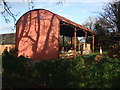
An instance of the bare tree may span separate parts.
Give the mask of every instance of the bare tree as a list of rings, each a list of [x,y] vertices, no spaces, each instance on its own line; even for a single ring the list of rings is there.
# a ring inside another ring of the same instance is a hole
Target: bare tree
[[[4,0],[2,0],[2,2],[1,7],[3,4],[3,10],[4,11],[0,12],[1,14],[4,18],[7,24],[8,23],[10,22],[9,18],[6,17],[8,16],[12,17],[14,21],[16,21],[16,17],[18,14],[15,15],[11,10],[11,6],[9,6],[7,2]]]
[[[110,50],[109,52],[109,56],[115,58],[120,58],[120,1],[118,0],[114,0],[113,2],[109,2],[108,5],[106,5],[103,9],[104,12],[102,13],[100,13],[102,19],[108,24],[105,25],[104,23],[104,26],[107,26],[103,28],[106,29],[109,31],[109,35],[102,39],[102,41],[105,41],[105,43],[109,43],[105,46],[107,47],[109,46],[110,47],[109,50]]]
[[[120,1],[114,0],[113,2],[109,2],[103,9],[103,12],[100,13],[100,17],[99,17],[96,19],[89,17],[83,25],[84,26],[90,29],[91,29],[96,32],[95,39],[95,43],[97,47],[100,45],[104,47],[106,48],[104,49],[111,47],[109,46],[114,46],[118,47],[120,43],[120,38],[119,40],[120,34]]]
[[[16,15],[12,10],[12,6],[9,6],[9,3],[4,0],[2,0],[0,6],[3,7],[3,11],[0,12],[0,13],[4,18],[6,23],[9,23],[10,21],[9,17],[13,17],[12,18],[15,24],[16,21],[16,18],[19,14],[20,13],[19,11]],[[34,1],[32,0],[27,0],[28,4],[29,10],[34,9]]]
[[[30,10],[34,9],[34,0],[27,0],[29,9]]]
[[[3,9],[4,10],[0,12],[0,13],[4,18],[6,23],[9,23],[10,21],[9,17],[13,17],[12,18],[15,24],[16,21],[16,18],[19,14],[20,13],[19,10],[17,14],[15,14],[12,10],[12,6],[9,5],[9,2],[5,1],[7,0],[2,0],[0,2],[2,3],[0,5]],[[29,10],[30,10],[34,9],[35,5],[34,7],[35,0],[27,0]],[[65,2],[65,0],[58,0],[60,1],[56,2],[56,5],[64,4]],[[25,0],[23,0],[23,1],[24,1]]]
[[[111,29],[113,33],[114,32],[120,33],[120,1],[115,0],[114,2],[109,2],[108,5],[106,5],[103,9],[104,12],[99,14],[101,15],[101,17],[112,26],[108,29]]]
[[[94,26],[98,18],[92,17],[88,17],[82,25],[92,30],[94,30],[94,27],[96,26]]]

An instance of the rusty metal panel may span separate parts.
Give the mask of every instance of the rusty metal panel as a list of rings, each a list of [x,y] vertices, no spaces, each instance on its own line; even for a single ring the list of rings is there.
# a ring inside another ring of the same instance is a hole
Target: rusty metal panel
[[[53,59],[58,58],[59,50],[58,42],[59,36],[59,25],[60,21],[59,20],[56,16],[56,15],[46,10],[38,10],[34,11],[31,11],[22,16],[19,20],[16,25],[16,48],[18,48],[18,56],[23,55],[29,58],[31,58],[35,60],[49,60]]]

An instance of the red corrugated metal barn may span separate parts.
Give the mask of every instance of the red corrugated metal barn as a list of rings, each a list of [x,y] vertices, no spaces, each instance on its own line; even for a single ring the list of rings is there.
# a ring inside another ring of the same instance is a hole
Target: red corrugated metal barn
[[[21,16],[19,20],[17,21],[16,26],[16,45],[15,45],[18,50],[18,56],[22,55],[29,58],[36,60],[50,60],[55,59],[59,57],[59,39],[60,35],[68,36],[71,37],[75,37],[75,40],[77,36],[85,36],[85,35],[89,36],[93,36],[94,39],[94,32],[84,27],[69,20],[63,17],[49,11],[44,9],[36,9],[34,10],[28,11],[28,12]],[[74,49],[75,51],[76,47],[74,44]]]

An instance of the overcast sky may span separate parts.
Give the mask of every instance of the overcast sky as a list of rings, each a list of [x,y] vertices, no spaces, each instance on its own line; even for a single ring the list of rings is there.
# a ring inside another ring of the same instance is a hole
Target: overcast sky
[[[86,21],[87,17],[98,17],[99,15],[100,14],[96,12],[102,12],[102,9],[106,2],[107,4],[109,0],[62,0],[63,2],[65,1],[65,3],[63,4],[58,5],[57,2],[57,0],[32,0],[35,1],[34,5],[34,9],[46,9],[52,11],[52,12],[60,15],[75,22],[79,24],[83,24]],[[13,11],[15,14],[19,13],[17,17],[17,20],[25,13],[28,11],[29,11],[27,0],[5,0],[7,1],[9,6],[11,6],[12,13]],[[11,30],[15,27],[13,27],[14,23],[12,20],[13,19],[9,19],[12,21],[8,24],[6,24],[3,17],[2,16],[1,14],[0,16],[0,34],[7,33],[12,33],[16,31],[14,30],[15,31]],[[2,7],[1,6],[0,11],[2,11]]]

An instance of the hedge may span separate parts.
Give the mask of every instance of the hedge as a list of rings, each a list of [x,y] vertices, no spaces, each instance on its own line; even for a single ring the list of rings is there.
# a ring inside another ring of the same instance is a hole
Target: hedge
[[[43,61],[37,61],[26,58],[22,56],[18,57],[15,57],[8,52],[9,51],[4,51],[4,55],[3,53],[2,57],[3,79],[3,87],[25,87],[29,88],[33,87],[36,88],[40,87],[51,88],[119,88],[120,86],[120,60],[118,59],[113,59],[106,56],[101,60],[97,62],[94,62],[93,59],[95,56],[96,55],[92,55],[88,58],[82,57],[78,57],[75,59],[59,59],[48,61],[47,60]]]

